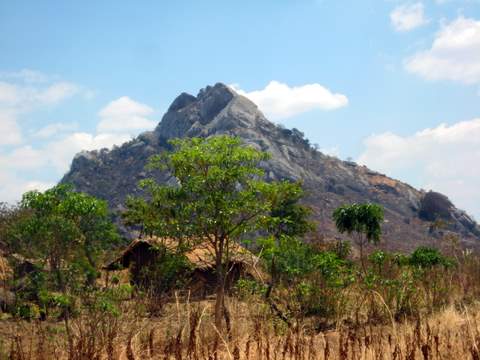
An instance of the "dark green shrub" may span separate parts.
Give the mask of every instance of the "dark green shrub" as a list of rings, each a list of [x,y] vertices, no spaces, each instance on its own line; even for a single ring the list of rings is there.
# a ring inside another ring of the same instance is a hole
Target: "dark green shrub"
[[[266,286],[254,280],[250,279],[239,279],[236,283],[234,289],[236,295],[243,299],[247,299],[253,295],[264,295],[266,290]]]
[[[183,253],[179,253],[170,251],[164,247],[150,249],[155,252],[150,263],[142,266],[138,271],[134,270],[133,275],[135,278],[135,283],[143,290],[156,295],[161,295],[169,293],[174,290],[178,289],[185,285],[192,268],[191,264]]]
[[[36,319],[38,318],[40,313],[37,305],[30,303],[23,303],[18,305],[15,312],[17,316],[21,318],[22,319],[29,320]]]
[[[419,247],[409,256],[409,265],[422,268],[431,268],[438,265],[441,265],[445,267],[449,267],[454,264],[453,260],[449,258],[444,256],[436,249],[428,247]]]
[[[334,251],[322,251],[297,239],[288,237],[283,237],[276,241],[272,238],[265,239],[260,243],[263,247],[262,255],[268,264],[274,263],[276,274],[278,290],[287,303],[292,314],[296,316],[315,316],[325,318],[335,317],[343,306],[342,289],[353,283],[355,279],[351,264],[347,261],[341,258]]]

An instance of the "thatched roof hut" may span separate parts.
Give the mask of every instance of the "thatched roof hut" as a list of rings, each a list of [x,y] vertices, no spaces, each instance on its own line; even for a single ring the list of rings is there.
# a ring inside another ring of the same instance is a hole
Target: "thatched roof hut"
[[[7,258],[5,257],[0,253],[0,282],[4,282],[6,281],[12,276],[13,272],[13,271],[9,263]]]
[[[141,273],[146,269],[162,261],[163,257],[159,255],[162,249],[167,251],[170,254],[175,254],[178,249],[178,242],[167,238],[147,237],[134,240],[127,248],[123,250],[117,258],[105,267],[106,270],[116,270],[130,268],[130,280],[133,284],[141,285],[142,281]],[[208,241],[199,241],[194,243],[183,254],[191,266],[188,275],[188,281],[186,288],[194,295],[202,297],[213,292],[215,287],[215,251],[213,245]],[[240,278],[250,278],[259,281],[265,281],[265,275],[261,270],[259,264],[259,258],[243,247],[233,242],[230,248],[230,261],[228,265],[227,288],[231,288]],[[163,279],[149,279],[149,281],[160,281]]]
[[[0,251],[0,313],[7,310],[9,306],[11,306],[15,300],[15,296],[13,292],[11,292],[8,286],[8,282],[11,278],[13,274],[13,270],[10,265],[8,260]]]

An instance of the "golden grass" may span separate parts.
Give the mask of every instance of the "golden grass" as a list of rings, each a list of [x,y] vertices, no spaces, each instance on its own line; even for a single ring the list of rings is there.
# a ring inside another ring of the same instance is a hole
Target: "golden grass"
[[[262,305],[242,302],[230,298],[229,305],[232,326],[230,334],[216,330],[212,317],[212,303],[208,301],[192,303],[178,301],[166,306],[162,317],[156,318],[140,317],[131,303],[119,318],[99,319],[80,317],[72,321],[73,349],[69,354],[67,340],[62,323],[3,321],[0,328],[0,358],[19,360],[50,359],[177,359],[233,359],[253,359],[257,360],[278,359],[296,359],[300,360],[315,359],[386,359],[480,359],[480,305],[473,305],[459,309],[449,307],[435,314],[407,322],[381,325],[339,326],[327,331],[315,332],[301,320],[289,328],[272,318]]]

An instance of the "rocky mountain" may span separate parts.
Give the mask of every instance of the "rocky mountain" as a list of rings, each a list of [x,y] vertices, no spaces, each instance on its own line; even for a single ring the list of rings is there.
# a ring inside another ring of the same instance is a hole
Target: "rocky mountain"
[[[306,194],[305,202],[313,208],[313,216],[318,224],[318,237],[333,239],[340,236],[335,230],[331,217],[333,210],[341,204],[356,202],[373,202],[381,204],[385,210],[385,222],[383,226],[384,247],[397,250],[408,250],[420,244],[429,244],[440,241],[446,231],[457,233],[465,246],[478,248],[480,244],[480,227],[463,211],[456,208],[444,195],[433,192],[424,192],[353,162],[343,161],[324,154],[312,147],[302,133],[295,129],[286,129],[267,120],[254,103],[221,83],[201,89],[197,97],[184,92],[175,99],[154,131],[144,133],[131,141],[113,149],[79,153],[74,158],[70,170],[61,181],[72,183],[77,189],[107,200],[113,210],[122,210],[125,197],[129,194],[138,194],[137,182],[150,175],[144,169],[147,159],[152,155],[169,149],[168,139],[180,137],[194,137],[227,134],[241,137],[245,142],[271,154],[273,158],[264,166],[268,179],[287,179],[303,181]],[[155,176],[160,181],[172,181],[168,174],[158,172]],[[441,220],[444,225],[440,231],[431,225],[434,220]]]

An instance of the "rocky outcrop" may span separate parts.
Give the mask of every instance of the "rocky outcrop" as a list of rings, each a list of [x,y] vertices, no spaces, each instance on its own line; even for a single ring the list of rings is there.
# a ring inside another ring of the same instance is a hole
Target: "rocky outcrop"
[[[154,131],[144,133],[135,139],[110,151],[104,150],[80,153],[73,160],[71,168],[62,181],[73,183],[78,190],[106,199],[114,210],[121,210],[127,194],[140,194],[137,185],[139,180],[152,175],[160,181],[173,181],[167,173],[148,174],[144,168],[148,158],[152,155],[169,149],[168,140],[179,137],[207,136],[225,134],[241,137],[245,142],[271,154],[271,159],[263,165],[268,179],[286,179],[302,181],[306,190],[305,202],[312,207],[318,226],[318,236],[330,239],[339,236],[331,219],[332,211],[341,204],[356,202],[377,202],[385,208],[385,222],[383,226],[385,246],[392,249],[403,250],[434,241],[437,234],[429,231],[431,222],[438,217],[444,219],[448,229],[457,233],[466,246],[477,247],[480,242],[478,225],[462,211],[455,208],[445,196],[420,191],[408,185],[362,166],[323,154],[312,147],[302,133],[295,129],[286,129],[267,120],[254,103],[221,83],[201,90],[197,96],[183,93],[176,98]]]

